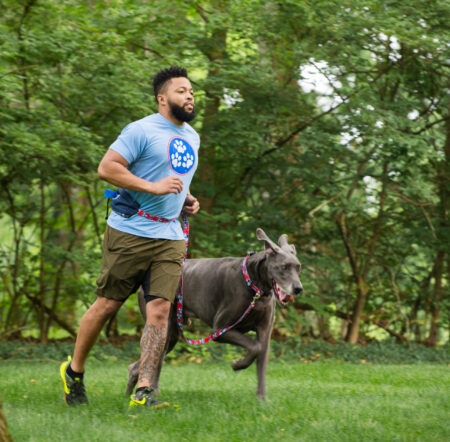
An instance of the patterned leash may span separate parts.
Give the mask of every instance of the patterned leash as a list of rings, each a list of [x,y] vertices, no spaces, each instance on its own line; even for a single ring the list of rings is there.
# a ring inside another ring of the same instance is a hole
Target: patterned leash
[[[189,224],[187,218],[184,213],[182,213],[183,225],[183,231],[185,239],[186,249],[183,261],[179,287],[177,297],[177,323],[180,332],[186,342],[191,345],[201,345],[216,339],[240,323],[253,309],[257,300],[263,295],[263,291],[258,288],[251,280],[247,270],[247,262],[248,258],[251,254],[246,255],[243,261],[242,269],[244,277],[248,286],[252,288],[255,294],[250,304],[238,320],[237,320],[232,324],[216,331],[209,336],[203,338],[191,340],[184,335],[183,324],[183,272],[188,249],[189,239]]]
[[[183,231],[186,247],[182,265],[180,280],[177,297],[177,322],[179,330],[185,341],[191,345],[201,345],[216,339],[240,323],[254,308],[257,300],[265,293],[261,290],[252,282],[247,269],[247,261],[251,253],[246,255],[243,261],[242,268],[243,275],[247,284],[255,293],[250,304],[241,316],[232,324],[216,331],[209,336],[203,338],[191,340],[184,335],[183,324],[183,278],[184,268],[188,250],[189,240],[189,223],[186,215],[182,211],[181,213],[183,224]],[[168,219],[149,214],[149,213],[142,210],[138,210],[137,215],[155,221],[165,223],[176,221],[176,219]]]

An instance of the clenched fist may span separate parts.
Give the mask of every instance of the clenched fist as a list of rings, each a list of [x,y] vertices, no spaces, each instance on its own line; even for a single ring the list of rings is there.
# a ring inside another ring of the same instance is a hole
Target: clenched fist
[[[174,193],[176,194],[180,193],[183,189],[183,181],[177,177],[170,176],[160,180],[156,182],[152,183],[151,193],[158,195],[165,195],[170,193]]]
[[[193,195],[189,194],[187,194],[183,207],[183,210],[186,215],[190,216],[194,215],[199,211],[200,207],[200,205],[198,201]]]

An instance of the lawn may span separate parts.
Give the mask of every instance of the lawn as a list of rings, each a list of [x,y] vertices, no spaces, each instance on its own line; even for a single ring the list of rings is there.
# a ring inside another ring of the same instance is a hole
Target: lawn
[[[235,374],[225,362],[169,364],[164,366],[161,381],[161,397],[172,404],[171,408],[156,410],[129,409],[124,393],[127,377],[127,363],[122,361],[89,361],[86,384],[91,404],[71,409],[63,403],[57,362],[7,360],[0,362],[0,392],[11,433],[16,441],[265,441],[270,440],[295,441],[446,441],[450,440],[449,368],[444,365],[357,365],[332,361],[319,363],[294,363],[270,362],[267,379],[268,399],[264,401],[256,400],[256,377],[255,366]]]

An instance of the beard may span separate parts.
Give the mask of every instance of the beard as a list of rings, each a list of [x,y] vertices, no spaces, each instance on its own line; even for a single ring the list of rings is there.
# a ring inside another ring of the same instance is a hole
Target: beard
[[[168,101],[170,111],[174,117],[178,120],[182,122],[188,122],[192,121],[195,117],[196,116],[195,112],[195,108],[193,108],[192,112],[189,112],[185,110],[183,106],[178,106],[177,104],[173,103],[170,101]]]

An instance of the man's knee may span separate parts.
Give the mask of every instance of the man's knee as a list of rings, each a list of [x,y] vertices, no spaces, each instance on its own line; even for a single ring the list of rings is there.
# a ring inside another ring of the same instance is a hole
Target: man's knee
[[[98,297],[94,304],[92,305],[91,309],[98,315],[104,318],[104,319],[108,319],[114,315],[119,309],[123,303],[115,300],[110,299],[103,297]]]
[[[167,325],[170,313],[171,305],[170,301],[162,298],[157,298],[146,303],[147,323],[156,325],[161,326]]]

